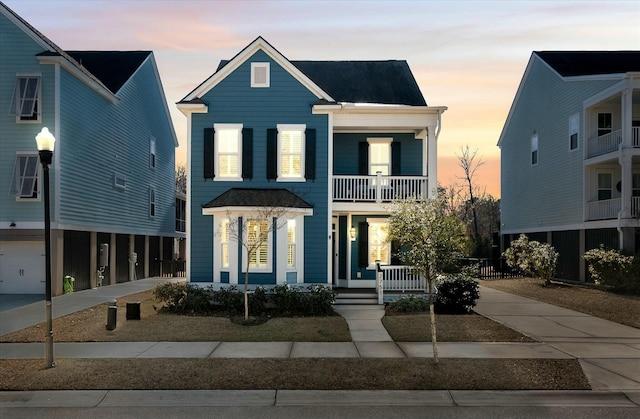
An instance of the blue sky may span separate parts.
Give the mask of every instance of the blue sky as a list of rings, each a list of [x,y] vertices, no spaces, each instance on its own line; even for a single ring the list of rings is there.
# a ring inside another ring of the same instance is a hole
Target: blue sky
[[[532,51],[553,50],[640,50],[640,1],[309,1],[113,0],[109,1],[3,0],[8,6],[63,49],[98,50],[154,50],[181,147],[177,150],[177,161],[186,161],[186,119],[173,105],[212,73],[220,60],[230,58],[258,36],[262,36],[290,60],[368,60],[407,59],[429,106],[448,106],[439,140],[439,181],[446,185],[461,175],[455,162],[462,146],[468,145],[479,152],[486,164],[478,171],[478,183],[485,185],[488,193],[499,197],[499,150],[496,144],[522,75]]]

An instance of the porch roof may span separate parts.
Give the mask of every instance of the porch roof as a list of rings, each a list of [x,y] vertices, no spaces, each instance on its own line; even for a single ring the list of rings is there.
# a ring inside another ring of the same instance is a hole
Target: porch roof
[[[232,188],[212,200],[203,206],[203,208],[238,207],[278,207],[291,208],[310,209],[314,207],[301,198],[290,191],[282,188],[278,189],[242,188]]]
[[[535,53],[554,69],[563,77],[594,75],[613,74],[620,74],[640,71],[640,51],[538,51],[533,53]]]

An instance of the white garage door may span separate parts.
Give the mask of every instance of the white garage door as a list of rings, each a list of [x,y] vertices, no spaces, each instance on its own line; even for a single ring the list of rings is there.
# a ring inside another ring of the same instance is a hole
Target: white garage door
[[[5,294],[45,294],[45,249],[44,242],[0,242],[0,293]]]

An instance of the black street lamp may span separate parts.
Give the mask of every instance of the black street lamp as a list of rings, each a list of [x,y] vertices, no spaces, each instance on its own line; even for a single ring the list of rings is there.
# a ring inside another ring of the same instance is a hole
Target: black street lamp
[[[35,137],[43,170],[44,209],[45,227],[45,248],[46,278],[45,288],[46,318],[47,327],[46,344],[46,368],[51,368],[55,366],[53,352],[52,304],[51,256],[50,219],[50,201],[49,178],[49,166],[52,161],[55,139],[46,127],[43,127],[40,133]]]

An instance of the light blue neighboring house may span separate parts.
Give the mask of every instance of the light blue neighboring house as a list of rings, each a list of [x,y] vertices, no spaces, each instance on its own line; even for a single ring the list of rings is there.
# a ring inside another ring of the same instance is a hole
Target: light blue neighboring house
[[[600,246],[637,252],[640,247],[640,51],[545,51],[532,53],[501,134],[498,145],[501,149],[501,230],[505,247],[522,232],[532,239],[552,244],[560,254],[556,278],[576,281],[588,281],[582,256],[584,251]]]
[[[185,234],[176,232],[175,152],[177,142],[153,53],[149,51],[64,51],[3,4],[0,5],[0,293],[44,293],[44,214],[41,181],[42,173],[34,138],[46,126],[56,138],[51,174],[52,279],[54,295],[62,293],[63,276],[70,275],[75,278],[75,289],[84,289],[161,274],[161,261],[173,258],[175,240]],[[98,274],[102,264],[107,266]]]
[[[217,286],[243,284],[247,255],[241,244],[255,242],[255,234],[268,234],[268,238],[250,261],[250,285],[317,284],[355,288],[376,288],[376,260],[380,261],[386,275],[406,278],[407,269],[392,259],[392,245],[387,242],[388,204],[394,198],[414,197],[422,199],[434,196],[437,184],[437,140],[445,107],[427,105],[406,61],[290,61],[263,38],[258,37],[231,59],[222,61],[216,71],[176,105],[188,118],[187,277],[192,283]],[[279,207],[288,209],[264,221],[264,209]],[[410,287],[424,289],[417,282]]]

